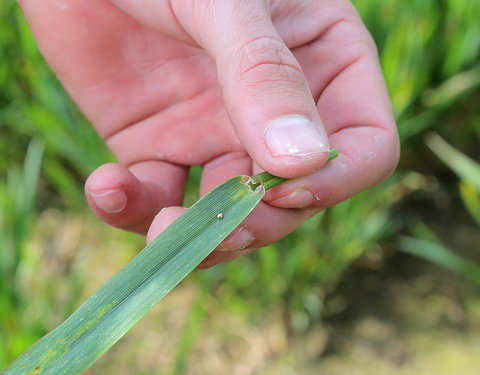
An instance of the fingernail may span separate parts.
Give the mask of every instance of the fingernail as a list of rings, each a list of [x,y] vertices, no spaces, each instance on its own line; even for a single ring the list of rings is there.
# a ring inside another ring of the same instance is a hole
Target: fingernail
[[[217,250],[220,251],[234,251],[246,249],[249,245],[253,242],[254,238],[253,234],[247,229],[245,227],[241,227],[231,235],[224,240]]]
[[[314,195],[310,191],[303,188],[298,188],[289,194],[285,196],[275,199],[269,202],[269,203],[274,205],[278,207],[287,208],[304,208],[311,205],[315,199]]]
[[[277,118],[268,124],[265,131],[265,141],[270,153],[274,156],[309,156],[328,151],[329,147],[327,136],[324,129],[317,126],[304,116],[298,115],[290,115]]]
[[[105,190],[98,192],[90,192],[90,195],[94,201],[97,206],[104,211],[108,213],[117,213],[122,211],[126,207],[127,203],[127,196],[124,190],[120,188],[121,189],[115,189]]]

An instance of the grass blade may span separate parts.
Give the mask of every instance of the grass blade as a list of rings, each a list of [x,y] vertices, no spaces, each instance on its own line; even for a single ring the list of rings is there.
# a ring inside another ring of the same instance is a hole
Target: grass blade
[[[427,240],[404,236],[406,237],[401,237],[399,244],[401,250],[412,255],[414,255],[442,266],[445,268],[463,275],[475,282],[480,284],[480,267],[474,263],[461,257],[445,246],[438,242],[434,242],[433,240]]]
[[[265,195],[262,180],[244,176],[240,176],[229,180],[212,191],[196,203],[93,295],[61,325],[38,341],[0,374],[5,375],[15,375],[80,374],[91,365],[112,346],[143,316],[187,275],[231,233],[246,217]]]
[[[462,180],[467,181],[474,185],[480,193],[480,165],[476,162],[457,150],[445,141],[436,133],[431,133],[426,139],[426,143],[435,154],[459,176]]]
[[[460,194],[466,208],[471,215],[480,227],[480,190],[474,185],[468,181],[462,181],[459,186]]]

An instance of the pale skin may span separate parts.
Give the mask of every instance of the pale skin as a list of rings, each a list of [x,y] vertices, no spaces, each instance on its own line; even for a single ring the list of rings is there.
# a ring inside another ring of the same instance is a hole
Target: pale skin
[[[272,244],[292,231],[314,214],[382,181],[392,172],[398,162],[399,144],[395,123],[373,41],[351,3],[346,0],[21,0],[20,4],[44,56],[64,86],[118,158],[118,163],[100,166],[87,180],[85,190],[89,204],[97,216],[110,225],[146,235],[149,242],[186,209],[181,207],[189,166],[203,166],[200,190],[202,195],[230,177],[267,171],[291,180],[269,191],[264,200],[235,232],[201,264],[206,267],[235,258],[256,248]],[[326,164],[329,145],[338,149],[341,156]],[[279,118],[282,126],[271,125]]]

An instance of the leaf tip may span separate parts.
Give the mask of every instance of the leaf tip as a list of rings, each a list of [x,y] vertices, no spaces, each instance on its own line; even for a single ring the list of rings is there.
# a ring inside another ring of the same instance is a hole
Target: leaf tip
[[[330,161],[338,157],[339,153],[338,149],[334,148],[332,148],[329,152],[328,161]]]

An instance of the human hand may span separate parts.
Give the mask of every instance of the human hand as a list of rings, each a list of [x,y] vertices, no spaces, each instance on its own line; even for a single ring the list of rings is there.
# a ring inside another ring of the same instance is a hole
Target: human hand
[[[149,241],[183,212],[182,203],[189,166],[202,164],[201,195],[232,176],[266,170],[275,175],[294,179],[269,191],[264,200],[235,232],[202,265],[210,266],[277,241],[316,213],[378,183],[389,175],[397,163],[399,150],[398,138],[374,43],[350,2],[346,0],[88,0],[20,0],[21,5],[42,52],[57,76],[117,157],[120,164],[107,164],[94,171],[85,184],[86,196],[94,212],[104,221],[114,226],[148,235]],[[329,147],[326,135],[341,155],[324,167]]]

